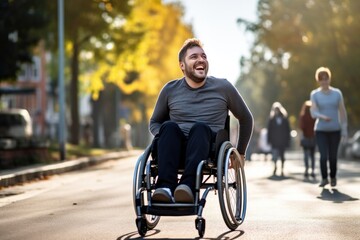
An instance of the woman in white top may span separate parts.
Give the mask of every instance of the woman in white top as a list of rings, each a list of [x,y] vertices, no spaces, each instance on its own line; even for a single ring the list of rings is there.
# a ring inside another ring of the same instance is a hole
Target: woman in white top
[[[330,169],[330,180],[331,186],[336,186],[337,158],[339,144],[342,136],[347,138],[347,116],[342,93],[339,89],[330,86],[331,80],[331,73],[329,69],[325,67],[321,67],[316,70],[315,77],[316,80],[319,84],[319,88],[315,89],[311,92],[310,97],[312,103],[311,110],[311,114],[313,118],[316,118],[314,129],[317,143],[320,154],[320,164],[322,180],[319,186],[323,187],[329,183],[328,178],[327,162],[329,161]]]

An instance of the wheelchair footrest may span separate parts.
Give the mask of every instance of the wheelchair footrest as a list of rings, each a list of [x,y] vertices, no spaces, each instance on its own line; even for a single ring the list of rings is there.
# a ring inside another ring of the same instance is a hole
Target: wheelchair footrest
[[[180,216],[193,215],[197,215],[198,213],[198,206],[191,205],[193,206],[181,206],[177,207],[173,206],[143,206],[142,209],[142,213],[154,215],[159,216]]]

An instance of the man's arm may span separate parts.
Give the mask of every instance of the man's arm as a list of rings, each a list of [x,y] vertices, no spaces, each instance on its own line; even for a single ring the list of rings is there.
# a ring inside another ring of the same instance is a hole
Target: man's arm
[[[162,123],[168,120],[169,120],[168,99],[167,95],[166,86],[161,90],[161,91],[159,95],[155,106],[154,111],[150,119],[150,123],[149,128],[151,133],[155,136],[158,134]]]
[[[237,147],[238,152],[242,155],[244,155],[246,151],[249,142],[253,131],[254,120],[252,115],[248,107],[242,97],[239,93],[236,88],[231,85],[231,89],[228,91],[230,99],[229,100],[229,109],[238,120],[239,124],[238,140]]]

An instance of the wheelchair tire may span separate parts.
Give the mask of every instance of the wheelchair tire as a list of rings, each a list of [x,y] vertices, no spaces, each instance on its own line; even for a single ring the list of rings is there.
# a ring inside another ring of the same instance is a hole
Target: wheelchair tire
[[[203,237],[205,232],[206,222],[204,218],[197,218],[195,221],[195,225],[197,230],[198,230],[199,237],[201,238]]]
[[[146,235],[148,229],[147,228],[146,219],[142,218],[137,218],[136,220],[136,224],[138,231],[139,235],[143,237]]]
[[[245,217],[246,211],[247,196],[246,187],[246,182],[244,168],[244,163],[241,163],[239,154],[236,149],[232,145],[231,143],[227,141],[222,144],[219,151],[217,165],[217,186],[219,194],[218,194],[220,206],[223,218],[225,223],[229,229],[234,230],[241,224],[243,223]],[[235,163],[231,163],[230,156],[232,153],[235,157]]]
[[[150,147],[148,147],[145,151],[139,158],[135,166],[134,172],[133,183],[133,202],[135,213],[136,214],[137,214],[137,210],[136,201],[138,191],[145,185],[145,176],[146,172],[145,171],[148,159],[149,159],[150,153]],[[137,218],[136,222],[138,229],[141,224],[141,229],[143,229],[144,221],[147,229],[148,230],[155,228],[158,223],[160,219],[160,216],[151,215],[147,214],[141,214],[142,218],[141,223],[137,222],[141,220],[138,220]],[[140,197],[141,207],[145,205],[147,202],[147,191],[142,191]],[[139,231],[139,235],[140,233],[140,229]]]

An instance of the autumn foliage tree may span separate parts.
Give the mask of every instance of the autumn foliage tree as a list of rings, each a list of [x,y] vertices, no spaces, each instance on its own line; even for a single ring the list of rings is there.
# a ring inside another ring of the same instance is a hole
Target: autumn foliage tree
[[[135,47],[130,45],[119,55],[109,54],[107,61],[103,61],[98,64],[98,69],[91,77],[89,88],[95,98],[103,88],[104,81],[110,82],[116,84],[124,94],[131,94],[135,92],[140,92],[147,97],[152,97],[156,96],[161,88],[167,81],[177,78],[181,75],[177,60],[178,51],[185,39],[193,36],[191,27],[182,22],[183,11],[181,6],[176,4],[171,4],[163,5],[160,0],[150,0],[146,1],[135,1],[134,8],[124,27],[124,31],[129,35],[142,35],[141,39]]]
[[[190,26],[182,22],[183,10],[182,6],[177,4],[164,4],[159,0],[151,0],[143,1],[134,1],[133,10],[126,20],[126,22],[123,28],[125,36],[140,36],[139,41],[129,38],[126,44],[126,48],[123,48],[121,54],[109,53],[105,61],[101,61],[96,64],[96,70],[84,80],[88,82],[88,89],[92,94],[93,99],[96,100],[105,89],[106,85],[110,83],[116,86],[120,89],[122,96],[126,95],[131,101],[127,103],[130,107],[132,111],[132,122],[141,122],[144,126],[142,130],[147,133],[147,129],[148,119],[153,107],[158,93],[164,84],[170,80],[178,78],[182,76],[181,72],[178,65],[177,57],[178,51],[185,39],[193,36],[192,30]]]
[[[123,0],[93,0],[95,1],[80,0],[76,1],[67,1],[65,4],[65,41],[69,44],[70,58],[70,105],[71,113],[70,142],[74,144],[79,144],[79,131],[80,127],[79,114],[79,93],[80,59],[81,52],[92,52],[98,59],[102,58],[109,45],[116,44],[112,35],[117,31],[121,32],[121,22],[125,19],[131,8],[129,1]]]

